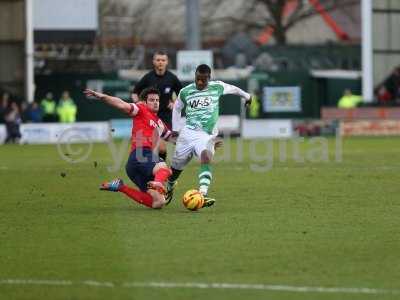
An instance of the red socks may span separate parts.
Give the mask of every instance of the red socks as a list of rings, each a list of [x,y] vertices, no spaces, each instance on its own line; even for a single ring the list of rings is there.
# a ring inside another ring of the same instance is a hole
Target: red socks
[[[119,190],[121,192],[128,196],[130,198],[137,202],[146,206],[152,208],[153,200],[150,194],[131,188],[126,185],[122,185]]]
[[[148,207],[152,208],[153,200],[151,195],[145,192],[140,191],[136,189],[130,187],[126,185],[122,185],[119,190],[119,191],[123,193],[133,200]],[[164,184],[165,182],[171,174],[172,173],[170,169],[168,168],[161,168],[156,172],[154,177],[154,181],[160,182]]]
[[[161,183],[165,183],[165,182],[172,173],[170,169],[168,168],[161,168],[155,173],[154,177],[154,181],[161,182]]]

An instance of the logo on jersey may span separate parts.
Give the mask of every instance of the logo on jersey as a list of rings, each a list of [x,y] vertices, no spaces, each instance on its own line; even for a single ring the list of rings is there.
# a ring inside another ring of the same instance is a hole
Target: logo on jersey
[[[160,136],[162,134],[165,128],[164,127],[164,126],[163,122],[159,119],[156,123],[155,121],[150,119],[149,122],[150,126],[157,129],[157,130]]]
[[[158,126],[156,122],[150,119],[149,122],[150,126],[154,128],[157,128]]]
[[[202,107],[200,108],[206,107],[211,105],[211,98],[207,97],[202,97],[204,98],[196,98],[192,100],[188,101],[190,102],[188,103],[191,108],[195,108]]]

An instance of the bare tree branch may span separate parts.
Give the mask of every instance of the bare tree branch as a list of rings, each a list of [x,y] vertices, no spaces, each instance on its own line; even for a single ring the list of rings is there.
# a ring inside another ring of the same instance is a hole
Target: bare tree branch
[[[273,24],[272,20],[269,19],[264,21],[263,23],[251,20],[245,19],[238,17],[228,16],[226,17],[222,17],[213,19],[212,21],[214,22],[223,23],[225,22],[233,24],[242,24],[248,26],[252,28],[261,29],[270,24]],[[210,21],[205,19],[204,23],[208,23]]]
[[[289,29],[299,22],[312,16],[318,14],[318,12],[312,7],[311,7],[307,10],[302,12],[299,10],[298,14],[292,14],[292,15],[287,22],[286,26],[285,24],[285,29],[288,30]],[[330,12],[336,10],[340,8],[348,7],[356,5],[359,5],[359,0],[350,0],[345,2],[341,2],[340,7],[336,2],[336,1],[331,4],[328,6],[324,7],[325,12]]]

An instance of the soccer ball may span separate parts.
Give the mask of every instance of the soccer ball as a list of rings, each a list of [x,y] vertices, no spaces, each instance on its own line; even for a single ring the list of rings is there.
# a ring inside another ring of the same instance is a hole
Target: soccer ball
[[[188,190],[184,195],[182,201],[184,206],[188,209],[192,211],[198,210],[199,209],[203,206],[204,202],[204,196],[197,190],[193,190]]]

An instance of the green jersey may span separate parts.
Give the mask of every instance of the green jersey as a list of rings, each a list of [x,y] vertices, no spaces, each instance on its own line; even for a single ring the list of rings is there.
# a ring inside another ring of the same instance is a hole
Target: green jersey
[[[206,132],[209,134],[216,134],[217,130],[216,126],[219,115],[219,100],[222,95],[229,94],[234,94],[246,99],[250,99],[250,95],[237,87],[220,81],[210,81],[205,89],[201,90],[197,90],[195,83],[193,83],[183,88],[180,92],[174,106],[172,127],[174,131],[178,131],[182,126],[181,115],[181,110],[185,107],[186,118],[185,127],[195,130],[201,130]]]

